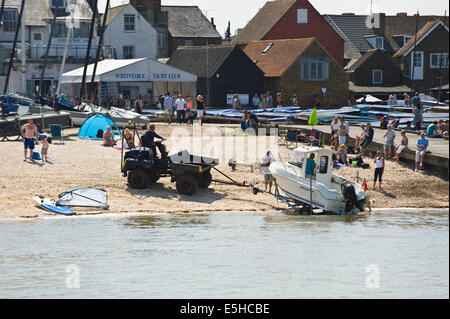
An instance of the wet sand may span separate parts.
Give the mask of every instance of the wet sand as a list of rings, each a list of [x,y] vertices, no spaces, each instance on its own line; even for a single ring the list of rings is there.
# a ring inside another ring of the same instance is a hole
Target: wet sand
[[[32,197],[37,194],[54,199],[62,192],[81,187],[92,187],[107,190],[109,210],[85,210],[75,209],[78,214],[121,213],[181,213],[227,211],[269,211],[286,209],[285,205],[271,196],[263,194],[253,195],[251,189],[213,183],[209,189],[201,189],[192,197],[181,195],[176,191],[175,184],[170,182],[170,178],[163,178],[146,190],[136,190],[128,187],[127,180],[120,172],[121,154],[120,150],[100,146],[102,141],[92,141],[82,140],[72,136],[67,138],[64,144],[60,144],[56,141],[50,145],[49,157],[55,160],[50,163],[23,161],[23,142],[0,142],[0,160],[2,164],[0,179],[0,217],[23,217],[28,218],[52,214],[35,207]],[[373,170],[374,165],[369,157],[364,160],[372,165],[372,169],[365,170],[359,169],[360,178],[368,181],[370,195],[375,208],[421,207],[436,208],[447,208],[449,199],[449,182],[438,177],[425,174],[421,172],[416,173],[409,169],[388,160],[384,178],[383,191],[372,191]],[[217,167],[237,181],[251,183],[257,182],[263,188],[263,177],[257,169],[253,172],[247,167],[238,167],[238,171],[232,172],[226,160]],[[357,169],[350,167],[335,170],[336,174],[352,180],[356,179]],[[157,125],[157,131],[160,135],[168,137],[173,129],[181,126]],[[179,150],[170,139],[166,144],[172,153]],[[283,157],[289,152],[283,145],[279,150]],[[213,172],[214,179],[224,179],[219,173]],[[214,127],[205,124],[204,129]],[[41,151],[38,145],[35,151]]]

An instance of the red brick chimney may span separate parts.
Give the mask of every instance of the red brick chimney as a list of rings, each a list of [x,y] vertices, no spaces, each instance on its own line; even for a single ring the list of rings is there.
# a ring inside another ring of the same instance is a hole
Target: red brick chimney
[[[211,23],[214,28],[215,29],[216,29],[215,20],[214,22],[214,17],[211,17]]]

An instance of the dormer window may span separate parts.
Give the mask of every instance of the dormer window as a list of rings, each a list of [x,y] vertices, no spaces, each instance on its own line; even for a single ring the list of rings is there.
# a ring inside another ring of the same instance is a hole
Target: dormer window
[[[298,9],[297,12],[297,23],[300,24],[304,24],[308,23],[308,9]]]
[[[262,52],[262,54],[266,54],[270,49],[273,45],[273,43],[269,43],[266,47]]]
[[[375,40],[375,47],[379,49],[384,49],[384,41],[383,37],[376,37]]]
[[[55,8],[61,9],[65,9],[67,6],[67,0],[50,0],[50,8],[53,9],[57,9]]]

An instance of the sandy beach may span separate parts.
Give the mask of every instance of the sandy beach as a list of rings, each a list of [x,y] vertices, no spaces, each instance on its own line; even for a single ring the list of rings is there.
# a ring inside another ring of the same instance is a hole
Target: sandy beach
[[[136,190],[128,187],[126,178],[120,174],[121,154],[120,150],[101,146],[101,141],[88,141],[72,136],[66,138],[65,143],[61,144],[57,141],[50,145],[49,157],[54,160],[50,163],[23,161],[23,142],[0,142],[0,160],[2,164],[0,179],[0,217],[18,217],[31,218],[50,214],[34,206],[32,196],[39,195],[54,199],[62,192],[81,187],[92,187],[107,190],[108,196],[109,210],[76,210],[78,214],[121,213],[173,213],[229,211],[269,211],[286,209],[285,205],[279,202],[271,196],[263,194],[253,195],[251,189],[213,183],[208,190],[200,190],[192,197],[179,195],[174,184],[170,182],[170,178],[163,178],[156,184],[145,190]],[[373,202],[373,207],[382,208],[416,207],[421,208],[447,208],[449,199],[449,182],[437,177],[421,172],[416,173],[410,169],[388,160],[384,178],[383,191],[372,191],[373,168],[366,170],[347,167],[334,171],[338,175],[355,181],[358,170],[361,179],[366,178],[370,189],[369,193]],[[257,169],[252,173],[249,167],[240,167],[233,173],[227,162],[223,162],[217,167],[237,181],[251,183],[257,182],[263,188],[263,177]],[[181,126],[169,125],[157,125],[157,133],[168,138],[173,129]],[[166,143],[171,154],[181,149],[175,149],[174,142],[169,139]],[[280,146],[280,154],[287,155],[288,149],[284,146]],[[218,172],[213,172],[214,179],[223,179]],[[373,166],[371,158],[364,159]],[[215,126],[205,125],[204,130]],[[41,151],[38,145],[35,151]]]

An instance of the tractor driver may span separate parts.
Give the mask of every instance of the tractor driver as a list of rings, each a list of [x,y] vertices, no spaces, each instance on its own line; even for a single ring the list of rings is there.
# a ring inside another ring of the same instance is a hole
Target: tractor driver
[[[155,131],[155,125],[151,125],[149,129],[141,138],[141,146],[144,147],[152,149],[153,152],[156,157],[157,152],[156,151],[156,145],[160,151],[161,155],[165,155],[166,154],[162,154],[165,152],[161,146],[162,145],[156,144],[155,145],[154,139],[157,138],[162,140],[166,140],[164,138],[158,135]]]

